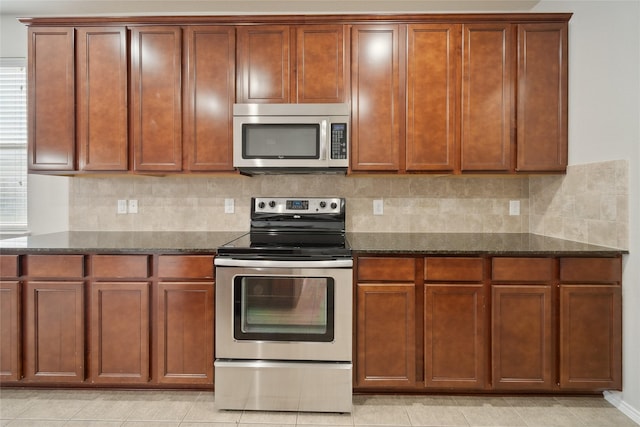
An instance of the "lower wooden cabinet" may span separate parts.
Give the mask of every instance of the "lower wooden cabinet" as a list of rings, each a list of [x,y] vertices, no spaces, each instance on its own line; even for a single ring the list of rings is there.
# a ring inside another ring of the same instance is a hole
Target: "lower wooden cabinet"
[[[150,359],[149,355],[150,341],[149,335],[150,325],[149,282],[97,282],[91,284],[90,308],[91,312],[90,329],[90,382],[123,384],[148,382],[150,378]]]
[[[178,383],[203,384],[213,384],[214,304],[214,282],[168,282],[158,284],[156,295],[157,323],[157,371],[156,378],[159,383],[173,384]]]
[[[50,382],[55,383],[84,381],[85,371],[85,350],[84,281],[26,281],[25,286],[24,362],[24,382]]]
[[[10,281],[0,280],[0,381],[16,381],[20,379],[21,371],[21,324],[20,283],[17,281]]]

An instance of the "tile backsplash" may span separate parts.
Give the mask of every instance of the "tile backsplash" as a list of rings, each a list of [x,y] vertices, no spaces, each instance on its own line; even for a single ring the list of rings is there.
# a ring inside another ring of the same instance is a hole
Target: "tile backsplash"
[[[347,198],[347,230],[373,232],[530,232],[626,248],[626,216],[627,184],[626,162],[620,161],[570,167],[566,176],[407,176],[351,177],[326,175],[220,176],[190,176],[180,175],[161,177],[130,176],[114,177],[77,177],[70,181],[70,230],[134,231],[174,230],[179,231],[248,231],[250,197],[256,196],[338,196]],[[118,199],[138,200],[138,214],[117,214]],[[372,206],[375,199],[383,199],[384,215],[374,215]],[[509,215],[509,203],[512,199],[520,202],[520,216]],[[223,213],[226,198],[235,199],[235,213]],[[611,241],[611,230],[615,230],[617,238]]]

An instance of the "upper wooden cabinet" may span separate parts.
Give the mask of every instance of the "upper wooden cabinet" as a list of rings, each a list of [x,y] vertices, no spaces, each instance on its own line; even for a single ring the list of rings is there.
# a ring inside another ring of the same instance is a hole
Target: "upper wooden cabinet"
[[[76,118],[79,170],[96,171],[126,171],[128,167],[128,123],[127,119],[128,105],[127,99],[128,65],[127,33],[125,27],[94,27],[90,28],[79,28],[76,33]]]
[[[351,170],[356,171],[397,172],[400,168],[401,152],[404,152],[404,143],[401,138],[401,130],[404,130],[403,117],[403,91],[400,85],[401,76],[404,72],[404,68],[400,69],[401,38],[399,25],[359,25],[352,28],[352,61],[351,66],[352,94],[351,143]]]
[[[182,49],[181,28],[169,26],[151,26],[131,28],[131,121],[130,125],[133,147],[133,170],[138,171],[178,171],[182,169],[182,106],[181,89]]]
[[[517,116],[517,171],[565,171],[567,166],[568,136],[567,122],[568,112],[568,23],[518,24],[518,93]]]
[[[278,25],[264,25],[262,26],[239,27],[237,52],[238,64],[238,79],[237,92],[238,103],[337,103],[345,101],[345,27],[341,25],[308,25],[300,26]]]
[[[28,61],[28,166],[31,171],[72,171],[76,169],[75,151],[74,48],[74,29],[65,27],[58,28],[42,27],[29,28]]]
[[[184,47],[185,57],[183,85],[184,89],[184,170],[193,171],[218,171],[233,170],[232,133],[232,111],[235,98],[235,32],[233,28],[218,26],[198,26],[184,28]]]

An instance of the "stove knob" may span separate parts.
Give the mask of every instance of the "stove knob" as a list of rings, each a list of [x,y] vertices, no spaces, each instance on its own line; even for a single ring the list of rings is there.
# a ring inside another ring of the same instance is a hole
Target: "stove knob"
[[[320,208],[324,208],[326,207],[326,203],[325,201],[321,201],[319,204]]]
[[[263,209],[265,207],[265,203],[261,201],[261,202],[258,203],[258,207],[261,209]]]
[[[337,204],[336,202],[332,202],[330,206],[331,206],[331,209],[336,209],[338,205]]]
[[[276,206],[276,202],[272,200],[272,201],[269,202],[269,206],[272,208],[274,208]]]

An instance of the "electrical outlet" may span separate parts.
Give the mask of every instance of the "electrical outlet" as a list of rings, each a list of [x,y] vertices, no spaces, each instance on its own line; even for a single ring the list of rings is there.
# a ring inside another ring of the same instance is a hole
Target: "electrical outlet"
[[[509,203],[509,215],[512,216],[519,216],[520,214],[520,201],[518,200],[510,200]]]
[[[373,215],[383,215],[384,208],[383,205],[383,200],[381,199],[377,199],[373,200]]]
[[[133,199],[128,201],[128,212],[132,214],[137,214],[138,212],[138,201],[135,199]]]
[[[230,214],[234,213],[234,199],[230,198],[226,198],[228,199],[225,199],[224,210],[224,212]]]
[[[120,214],[127,214],[127,201],[123,199],[119,199],[117,202],[117,213]]]

